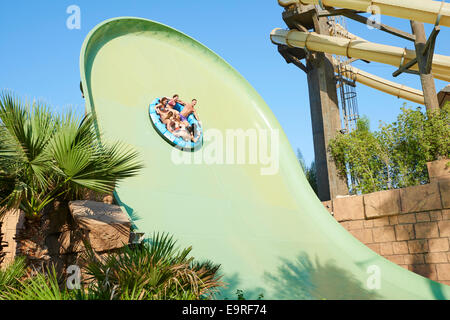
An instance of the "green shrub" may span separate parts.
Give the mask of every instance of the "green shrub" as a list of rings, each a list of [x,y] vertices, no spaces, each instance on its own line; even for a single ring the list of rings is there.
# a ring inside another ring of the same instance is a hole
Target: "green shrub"
[[[316,176],[316,168],[315,163],[313,160],[309,166],[306,165],[305,161],[300,149],[297,149],[297,157],[301,167],[305,175],[305,176],[314,192],[315,192],[317,196],[318,192]]]
[[[19,99],[8,93],[0,95],[0,210],[4,211],[14,208],[19,208],[23,210],[28,218],[40,218],[43,208],[57,198],[75,196],[86,189],[108,193],[112,191],[118,182],[137,173],[143,167],[137,160],[137,153],[120,143],[107,144],[99,142],[93,119],[90,115],[80,118],[70,114],[63,116],[52,113],[48,107],[40,103],[22,103]]]
[[[11,288],[16,288],[20,285],[20,280],[26,273],[26,262],[24,257],[17,257],[14,262],[10,264],[3,269],[4,270],[0,269],[0,294],[6,291]]]
[[[426,162],[442,159],[448,159],[450,155],[450,107],[445,107],[439,111],[423,113],[419,108],[414,110],[403,107],[401,113],[392,124],[381,123],[379,131],[370,132],[368,119],[363,118],[358,121],[356,130],[348,134],[340,134],[330,142],[330,151],[339,173],[344,178],[348,180],[350,193],[366,193],[395,188],[401,188],[414,185],[424,184],[429,182]]]
[[[150,240],[138,245],[126,246],[117,252],[100,257],[85,244],[88,249],[84,259],[85,265],[84,270],[87,276],[85,283],[78,289],[68,290],[64,277],[58,277],[54,267],[50,267],[24,279],[26,266],[24,258],[18,259],[4,271],[0,271],[0,300],[196,300],[212,298],[218,289],[225,284],[220,281],[219,266],[208,261],[200,262],[189,256],[191,247],[180,250],[175,247],[176,242],[166,234],[155,234]]]
[[[175,247],[176,242],[166,234],[155,234],[150,240],[133,247],[126,246],[117,253],[109,254],[105,257],[100,259],[89,249],[86,259],[87,263],[85,268],[88,276],[87,281],[91,283],[88,291],[93,292],[98,296],[107,299],[134,300],[175,300],[179,299],[188,300],[206,299],[212,297],[218,287],[222,286],[218,273],[219,267],[208,261],[198,262],[189,256],[192,249],[191,247],[180,250]]]
[[[6,290],[0,293],[0,300],[72,300],[73,294],[68,290],[66,288],[62,289],[54,267],[47,268],[45,272],[40,272],[29,278],[23,281],[21,281],[14,287],[10,287]]]

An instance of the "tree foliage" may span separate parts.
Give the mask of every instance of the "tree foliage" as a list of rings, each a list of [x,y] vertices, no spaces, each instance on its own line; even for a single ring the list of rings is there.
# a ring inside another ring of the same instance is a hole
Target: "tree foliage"
[[[309,166],[306,165],[305,161],[300,149],[297,149],[297,157],[301,167],[305,175],[305,176],[314,192],[318,194],[317,182],[316,177],[316,168],[315,163],[313,160]]]
[[[42,271],[34,272],[29,276],[24,278],[27,268],[23,258],[19,258],[0,273],[0,300],[193,300],[210,299],[219,288],[224,285],[220,280],[219,270],[220,266],[208,261],[200,262],[189,256],[192,248],[179,249],[175,247],[176,243],[170,235],[157,233],[148,241],[138,245],[126,246],[116,252],[100,257],[86,243],[87,251],[84,257],[85,265],[83,269],[87,277],[81,284],[80,288],[69,289],[64,278],[58,275],[53,265]]]
[[[46,105],[36,102],[30,103],[23,103],[16,97],[8,93],[3,93],[0,97],[0,206],[3,211],[15,208],[19,208],[23,210],[28,218],[39,218],[44,207],[59,197],[74,195],[87,188],[99,192],[112,192],[118,182],[134,175],[143,167],[137,159],[137,153],[119,142],[111,144],[101,144],[94,126],[94,121],[91,116],[77,117],[70,113],[64,116],[53,113]]]
[[[363,118],[358,121],[356,130],[348,134],[340,134],[330,142],[330,151],[340,175],[348,180],[349,187],[352,194],[359,193],[367,193],[394,188],[399,188],[428,183],[429,179],[426,166],[426,162],[442,159],[448,159],[450,155],[450,107],[445,107],[439,111],[423,113],[420,108],[410,109],[404,106],[396,121],[390,124],[381,123],[378,131],[370,132],[368,118]]]
[[[176,243],[170,235],[155,233],[152,238],[133,248],[126,246],[118,253],[109,254],[104,258],[98,259],[92,250],[87,251],[87,263],[85,268],[88,276],[87,280],[90,284],[87,288],[91,293],[107,299],[132,300],[194,300],[211,298],[219,287],[223,285],[218,274],[220,266],[208,261],[201,262],[195,261],[193,257],[189,257],[192,247],[180,250],[175,247]]]

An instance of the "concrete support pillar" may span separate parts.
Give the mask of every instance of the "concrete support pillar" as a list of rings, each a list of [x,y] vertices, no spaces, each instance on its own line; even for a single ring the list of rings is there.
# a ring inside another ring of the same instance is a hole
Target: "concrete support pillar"
[[[337,171],[328,148],[330,139],[333,139],[341,128],[341,125],[334,71],[331,55],[317,52],[307,57],[307,65],[310,70],[307,77],[308,81],[311,117],[312,124],[315,155],[315,163],[317,171],[317,176],[318,196],[321,201],[326,201],[334,198],[338,195],[343,195],[348,194],[348,190],[346,182],[338,176]],[[326,18],[319,18],[315,15],[313,15],[315,32],[326,34],[327,30]]]

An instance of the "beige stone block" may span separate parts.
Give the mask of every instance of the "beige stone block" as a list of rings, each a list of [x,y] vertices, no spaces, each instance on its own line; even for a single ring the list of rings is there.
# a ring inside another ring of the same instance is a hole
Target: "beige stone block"
[[[416,221],[419,222],[426,222],[431,221],[430,216],[428,212],[424,212],[420,213],[416,213]]]
[[[373,219],[373,223],[374,227],[385,226],[390,225],[389,218],[390,217],[383,217],[379,218]]]
[[[334,217],[339,221],[356,220],[365,219],[364,213],[363,196],[349,196],[347,197],[337,198],[333,200],[333,207]]]
[[[396,216],[391,216],[389,217],[389,221],[390,225],[395,225],[399,223],[398,220],[398,215],[394,215]]]
[[[394,255],[390,256],[385,256],[385,258],[394,263],[399,265],[403,265],[405,264],[404,259],[405,258],[401,255]]]
[[[370,229],[358,229],[354,230],[350,230],[349,232],[356,238],[360,241],[366,244],[374,242],[373,241],[372,230]]]
[[[442,221],[438,221],[437,224],[438,222],[439,233],[440,237],[450,237],[450,220],[446,220]]]
[[[14,230],[23,229],[25,220],[25,216],[23,212],[19,210],[12,210],[5,213],[2,219],[2,229],[4,233],[7,230]]]
[[[439,210],[435,211],[430,211],[429,213],[431,222],[432,221],[438,221],[442,220],[442,212]]]
[[[378,217],[398,214],[401,210],[400,199],[400,193],[398,189],[396,190],[389,190],[376,192],[364,195],[364,204],[366,216],[369,218],[373,218]]]
[[[431,252],[445,252],[449,250],[449,239],[447,238],[439,238],[437,239],[430,239],[428,240],[429,250]]]
[[[351,221],[350,226],[351,230],[358,229],[363,229],[364,227],[364,220],[358,220],[354,221]]]
[[[442,210],[442,220],[450,220],[450,209],[444,209],[446,210]]]
[[[2,232],[4,232],[3,241],[5,241],[9,242],[15,240],[17,236],[17,230],[13,230],[9,229]]]
[[[9,255],[5,255],[3,260],[0,266],[0,270],[4,270],[5,269],[14,262],[14,258],[13,256],[8,254]]]
[[[410,240],[412,241],[408,241],[409,252],[412,253],[421,253],[428,252],[429,250],[427,240]]]
[[[364,223],[363,225],[364,220],[358,220],[354,221],[345,221],[341,222],[341,225],[344,226],[345,229],[349,230],[362,229],[364,228]]]
[[[328,201],[323,201],[322,203],[327,210],[331,213],[333,212],[332,201],[330,200]]]
[[[424,277],[428,278],[432,280],[437,280],[437,278],[436,265],[432,264],[420,264],[416,265],[412,265],[410,270]]]
[[[394,242],[392,243],[393,251],[394,254],[406,254],[409,252],[408,249],[408,245],[406,241],[403,241],[399,242]]]
[[[429,184],[409,187],[400,189],[401,202],[402,206],[402,212],[407,213],[424,211],[437,210],[441,209],[441,205],[439,188],[438,183],[431,183]]]
[[[380,243],[380,247],[381,253],[383,256],[394,255],[393,248],[393,247],[392,243],[388,242],[389,243]]]
[[[2,238],[2,245],[4,246],[2,249],[3,252],[8,254],[9,255],[14,258],[16,254],[17,247],[17,243],[15,239],[16,234],[16,230],[15,229],[11,230],[4,230],[3,228],[2,233],[3,233]]]
[[[431,181],[439,180],[450,176],[450,169],[447,165],[450,161],[450,160],[446,159],[441,159],[443,160],[437,160],[429,162],[427,162],[427,166],[429,177]]]
[[[439,280],[450,280],[450,263],[444,263],[440,264],[437,264],[436,267],[437,272],[437,276]]]
[[[394,227],[392,226],[385,226],[383,227],[377,227],[372,229],[373,231],[373,238],[374,242],[386,242],[395,241],[395,236]]]
[[[401,214],[397,216],[398,218],[398,223],[401,224],[415,223],[416,221],[416,217],[414,213],[409,213],[405,214]]]
[[[445,208],[450,208],[450,179],[446,179],[448,180],[443,180],[439,181],[439,186],[442,204],[442,207]]]
[[[339,222],[342,227],[344,227],[348,232],[350,229],[350,222],[352,221],[343,221]]]
[[[92,201],[73,201],[68,204],[73,217],[78,226],[88,235],[88,239],[94,251],[105,251],[123,247],[129,243],[131,223],[127,215],[123,213],[119,206]]]
[[[378,243],[374,243],[370,244],[367,244],[367,247],[371,249],[373,251],[380,255],[381,255],[381,253],[380,244]]]
[[[16,252],[17,246],[17,242],[13,239],[6,239],[5,244],[6,245],[3,249],[3,252],[14,253]]]
[[[425,254],[425,262],[428,263],[446,263],[448,262],[447,258],[447,254],[443,252],[436,252],[432,253],[429,253]]]
[[[407,224],[405,225],[395,225],[395,229],[396,239],[398,241],[406,240],[410,240],[415,239],[414,230],[414,228],[412,224]]]
[[[416,264],[421,264],[425,263],[425,261],[424,254],[406,254],[405,256],[404,254],[404,259],[405,263],[409,265]]]
[[[438,227],[436,222],[424,222],[420,223],[416,223],[414,226],[416,239],[435,238],[439,237]]]
[[[373,226],[373,220],[363,220],[364,229],[365,228],[372,228]]]

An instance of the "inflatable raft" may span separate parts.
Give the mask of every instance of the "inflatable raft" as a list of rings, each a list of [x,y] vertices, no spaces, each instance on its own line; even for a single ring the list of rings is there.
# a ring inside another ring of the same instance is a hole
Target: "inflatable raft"
[[[170,144],[182,150],[191,151],[195,150],[201,146],[203,142],[203,130],[201,124],[197,120],[193,114],[191,114],[186,118],[190,125],[195,124],[195,138],[198,140],[194,143],[193,141],[187,141],[171,132],[167,129],[166,125],[162,123],[160,117],[157,113],[155,108],[159,103],[161,98],[157,98],[149,105],[149,113],[150,119],[154,128],[159,135]],[[184,106],[178,103],[174,107],[174,109],[181,112]]]

